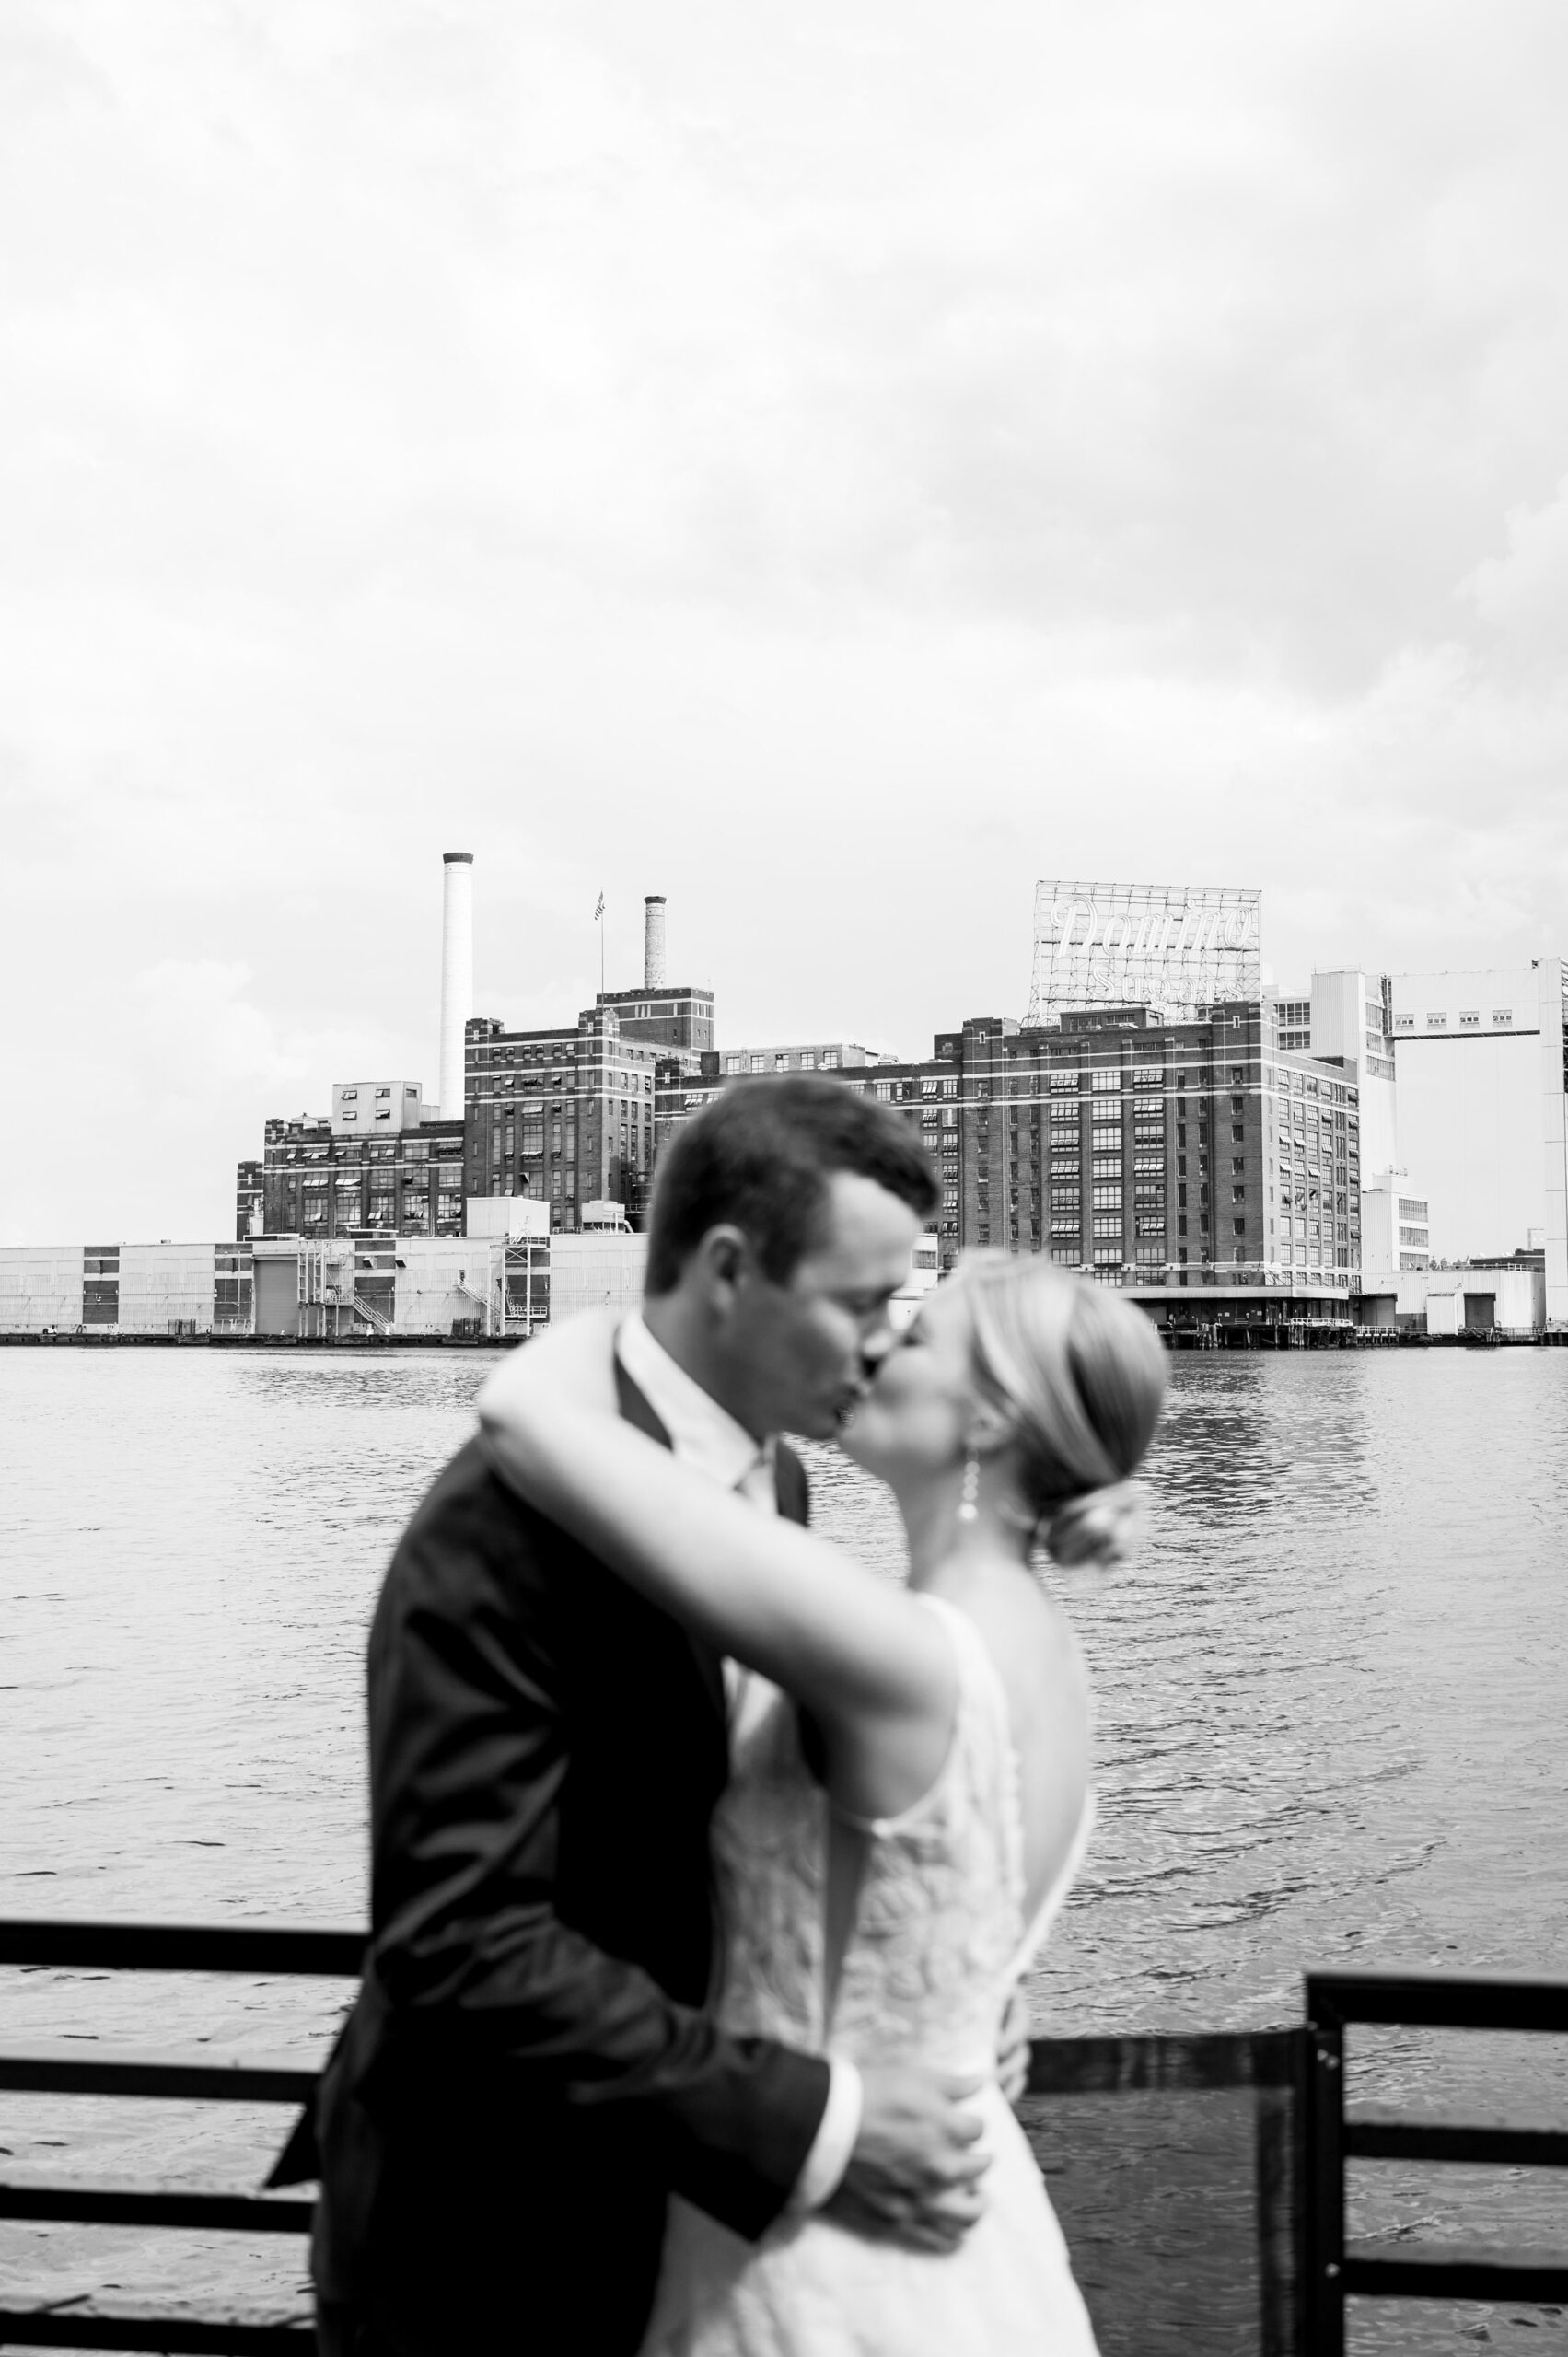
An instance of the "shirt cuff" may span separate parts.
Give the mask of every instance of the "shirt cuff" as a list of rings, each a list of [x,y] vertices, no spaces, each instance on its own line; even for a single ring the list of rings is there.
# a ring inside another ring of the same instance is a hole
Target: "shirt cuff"
[[[830,2091],[818,2131],[786,2207],[791,2213],[801,2214],[821,2209],[838,2191],[860,2132],[863,2101],[861,2077],[854,2064],[841,2059],[831,2059]]]

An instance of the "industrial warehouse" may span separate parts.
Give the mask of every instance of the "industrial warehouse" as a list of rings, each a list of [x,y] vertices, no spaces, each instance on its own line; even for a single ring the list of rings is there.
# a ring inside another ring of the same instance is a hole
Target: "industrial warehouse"
[[[523,1032],[473,1010],[473,856],[451,852],[444,856],[439,1087],[433,1104],[416,1079],[336,1081],[328,1112],[267,1119],[261,1157],[238,1164],[232,1244],[109,1244],[0,1250],[0,1337],[352,1342],[510,1341],[581,1305],[630,1305],[640,1292],[644,1229],[659,1155],[682,1124],[736,1079],[813,1071],[885,1103],[919,1132],[941,1187],[909,1298],[975,1248],[1034,1253],[1132,1294],[1172,1339],[1270,1343],[1353,1336],[1527,1341],[1568,1329],[1563,967],[1554,958],[1515,971],[1395,977],[1334,971],[1288,998],[1262,985],[1256,892],[1047,882],[1038,886],[1028,1017],[971,1016],[912,1062],[844,1039],[720,1050],[713,992],[668,981],[665,896],[646,897],[641,984],[600,993],[569,1025]]]

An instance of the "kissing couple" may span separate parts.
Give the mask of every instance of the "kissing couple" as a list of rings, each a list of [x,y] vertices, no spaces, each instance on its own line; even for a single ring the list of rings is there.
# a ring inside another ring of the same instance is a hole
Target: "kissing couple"
[[[481,1430],[435,1480],[393,1554],[368,1643],[374,1919],[362,1989],[322,2080],[314,2126],[322,2187],[312,2258],[324,2357],[1093,2357],[1092,2331],[1039,2169],[1006,2098],[1010,2003],[1079,1864],[1091,1818],[1087,1678],[1066,1617],[1030,1567],[1039,1543],[1063,1563],[1117,1560],[1134,1515],[1131,1481],[1157,1422],[1166,1368],[1155,1329],[1132,1304],[1035,1260],[981,1255],[933,1294],[899,1335],[889,1310],[938,1196],[929,1162],[898,1115],[838,1082],[799,1078],[734,1085],[677,1134],[658,1174],[641,1314],[575,1320],[513,1354],[480,1394]],[[782,1433],[838,1443],[894,1493],[908,1539],[907,1585],[809,1533],[806,1475]]]

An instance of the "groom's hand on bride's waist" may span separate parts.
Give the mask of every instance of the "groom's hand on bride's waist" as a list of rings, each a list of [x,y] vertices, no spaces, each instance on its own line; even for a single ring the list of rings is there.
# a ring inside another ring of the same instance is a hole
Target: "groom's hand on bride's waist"
[[[866,2234],[889,2235],[917,2247],[944,2251],[955,2247],[980,2215],[985,2200],[980,2185],[990,2158],[981,2148],[982,2122],[972,2103],[983,2082],[978,2076],[960,2079],[912,2066],[863,2068],[861,2128],[842,2180],[826,2212],[842,2224]]]

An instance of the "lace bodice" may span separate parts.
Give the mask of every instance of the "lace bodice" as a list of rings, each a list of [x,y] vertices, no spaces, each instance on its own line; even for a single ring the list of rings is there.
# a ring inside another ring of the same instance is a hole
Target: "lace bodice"
[[[796,1712],[788,1698],[775,1693],[737,1741],[730,1784],[716,1811],[714,1830],[727,1933],[727,1968],[720,2014],[726,2028],[867,2062],[898,2060],[958,2071],[989,2071],[994,2061],[998,2026],[1014,1980],[1071,1883],[1087,1834],[1087,1811],[1072,1855],[1034,1919],[1026,1924],[1018,1776],[1004,1687],[981,1637],[965,1614],[941,1598],[921,1596],[951,1634],[958,1674],[954,1735],[943,1770],[927,1795],[899,1817],[861,1826],[866,1842],[856,1912],[830,2017],[824,2003],[824,1919],[830,1845],[829,1805],[802,1756]]]

